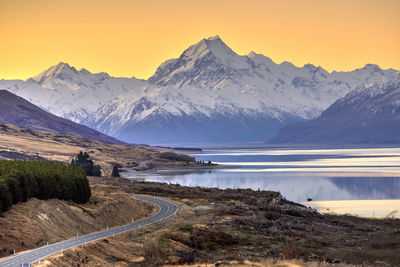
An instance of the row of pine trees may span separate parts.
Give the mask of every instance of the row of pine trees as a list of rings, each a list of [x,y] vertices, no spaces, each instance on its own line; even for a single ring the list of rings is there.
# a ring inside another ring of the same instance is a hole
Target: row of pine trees
[[[85,171],[81,166],[71,165],[67,165],[46,161],[0,161],[0,213],[9,209],[14,204],[19,202],[26,201],[31,197],[35,197],[39,199],[46,199],[55,198],[65,200],[70,200],[77,203],[86,203],[90,198],[91,192],[88,180]]]

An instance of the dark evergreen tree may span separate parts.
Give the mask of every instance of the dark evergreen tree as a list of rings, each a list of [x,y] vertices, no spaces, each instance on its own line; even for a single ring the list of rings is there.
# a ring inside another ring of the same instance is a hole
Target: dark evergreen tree
[[[119,169],[117,165],[114,165],[113,167],[111,176],[114,177],[120,177],[120,174]]]
[[[93,168],[92,175],[95,176],[102,176],[101,168],[100,165],[94,165]]]
[[[87,176],[100,176],[102,175],[101,171],[101,167],[99,165],[95,165],[92,159],[90,159],[89,153],[80,151],[76,158],[71,160],[71,165],[78,166],[79,166],[83,169]]]

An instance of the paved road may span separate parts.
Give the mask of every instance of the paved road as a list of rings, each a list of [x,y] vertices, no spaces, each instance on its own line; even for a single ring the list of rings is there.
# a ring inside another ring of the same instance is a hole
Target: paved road
[[[152,224],[164,220],[177,213],[179,207],[174,203],[166,200],[150,197],[136,195],[132,195],[137,198],[137,199],[147,201],[159,207],[159,211],[154,215],[145,219],[138,221],[132,223],[124,226],[113,228],[79,237],[35,249],[4,260],[0,261],[0,267],[21,266],[29,266],[29,263],[33,263],[54,254],[59,253],[67,249],[81,245],[111,236]]]

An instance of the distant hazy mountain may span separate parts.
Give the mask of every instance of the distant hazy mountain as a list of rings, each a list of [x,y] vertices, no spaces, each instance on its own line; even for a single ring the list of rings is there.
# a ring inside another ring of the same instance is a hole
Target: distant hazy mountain
[[[120,141],[87,127],[57,116],[51,114],[41,109],[20,97],[17,96],[6,90],[0,90],[0,122],[12,124],[26,129],[46,131],[72,135],[111,144],[123,144]]]
[[[400,79],[381,85],[370,84],[365,87],[360,87],[350,93],[337,101],[332,105],[317,118],[311,121],[300,123],[289,124],[280,131],[279,135],[272,139],[271,142],[276,143],[347,143],[358,144],[363,143],[386,144],[400,144]]]
[[[179,58],[169,60],[160,65],[155,74],[147,82],[135,79],[113,78],[104,73],[92,74],[85,70],[77,70],[63,63],[51,68],[38,76],[26,81],[0,81],[0,85],[55,114],[78,121],[125,141],[139,143],[225,142],[266,140],[277,134],[280,128],[290,122],[314,119],[335,101],[356,88],[368,83],[380,84],[395,79],[400,72],[392,69],[384,70],[375,65],[367,65],[363,68],[348,72],[335,72],[329,73],[320,67],[309,64],[299,68],[288,62],[277,64],[267,57],[253,52],[244,56],[237,55],[217,36],[202,40],[186,49]]]

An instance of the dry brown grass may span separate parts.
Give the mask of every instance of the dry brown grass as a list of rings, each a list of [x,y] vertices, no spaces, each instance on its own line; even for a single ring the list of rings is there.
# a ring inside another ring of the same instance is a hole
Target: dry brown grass
[[[34,157],[38,156],[50,160],[68,163],[81,151],[87,151],[97,164],[100,164],[105,171],[110,171],[115,164],[119,164],[125,167],[133,167],[138,165],[142,162],[155,166],[178,166],[186,164],[184,163],[160,158],[160,153],[167,150],[163,149],[141,145],[111,145],[89,140],[82,138],[69,135],[65,135],[40,131],[30,131],[8,124],[0,124],[0,151],[18,153]]]
[[[279,260],[271,258],[267,258],[269,259],[262,260],[258,262],[250,261],[246,260],[242,262],[235,261],[223,262],[219,262],[212,264],[204,264],[182,265],[165,265],[165,267],[173,267],[171,266],[180,267],[194,267],[192,266],[201,267],[223,266],[238,267],[352,267],[356,265],[340,264],[333,264],[322,262],[305,262],[301,260]]]

